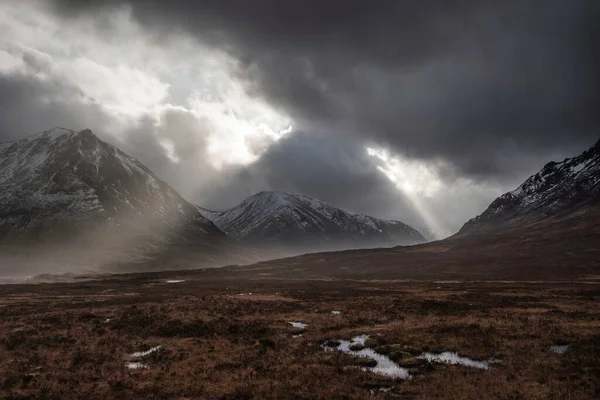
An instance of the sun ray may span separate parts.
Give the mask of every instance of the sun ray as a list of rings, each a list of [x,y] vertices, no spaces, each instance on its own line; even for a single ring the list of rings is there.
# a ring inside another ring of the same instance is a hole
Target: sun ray
[[[424,223],[427,230],[433,233],[437,237],[443,234],[445,229],[426,205],[425,199],[433,196],[443,188],[443,184],[439,177],[435,167],[418,161],[405,159],[397,155],[391,156],[387,150],[368,147],[366,149],[368,154],[376,159],[379,165],[377,167],[409,201],[412,208]]]

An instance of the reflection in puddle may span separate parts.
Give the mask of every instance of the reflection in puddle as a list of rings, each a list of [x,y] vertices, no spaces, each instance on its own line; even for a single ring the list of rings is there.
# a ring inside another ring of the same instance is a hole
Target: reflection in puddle
[[[340,315],[341,313],[341,311],[331,311],[331,314],[334,315]]]
[[[167,280],[166,283],[170,284],[177,283],[181,283],[186,281],[184,280]]]
[[[323,346],[326,350],[330,350],[334,349],[354,356],[368,358],[376,361],[377,365],[373,367],[362,367],[361,370],[372,372],[384,376],[392,378],[407,379],[411,378],[407,369],[401,367],[386,356],[377,353],[369,348],[365,348],[355,351],[350,349],[351,346],[356,345],[364,345],[369,335],[362,335],[353,338],[351,341],[343,340],[335,341],[340,344],[335,347],[328,347],[324,345]]]
[[[297,328],[304,329],[308,327],[308,325],[304,323],[300,322],[288,322],[295,328]]]
[[[569,346],[570,345],[553,345],[555,346],[551,346],[550,349],[551,351],[557,354],[562,355],[568,350]]]
[[[128,369],[136,370],[139,369],[148,369],[148,366],[145,364],[138,362],[128,362],[125,364]]]
[[[451,352],[445,352],[438,354],[431,353],[425,352],[417,358],[426,360],[431,363],[431,362],[446,363],[446,364],[459,365],[481,369],[487,370],[490,366],[490,361],[479,361],[473,360],[467,357],[460,357],[457,353]]]
[[[147,356],[157,351],[161,348],[161,346],[157,346],[155,347],[143,352],[137,352],[133,353],[128,356],[130,358],[139,358]]]

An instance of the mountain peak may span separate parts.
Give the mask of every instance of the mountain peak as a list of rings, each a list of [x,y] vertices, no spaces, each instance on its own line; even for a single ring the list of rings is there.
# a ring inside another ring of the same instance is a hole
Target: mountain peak
[[[298,198],[303,197],[307,199],[314,199],[309,196],[304,195],[296,193],[292,193],[280,190],[273,190],[271,191],[262,191],[248,197],[246,200],[261,200],[265,201],[272,202],[286,203]]]
[[[566,159],[561,162],[548,162],[541,170],[524,181],[518,188],[495,199],[484,213],[466,223],[462,228],[459,233],[471,232],[486,229],[495,228],[506,223],[516,223],[520,221],[536,220],[571,211],[592,201],[600,200],[600,140],[591,147],[578,156]]]
[[[64,135],[70,135],[78,133],[76,131],[60,127],[56,127],[46,131],[45,131],[39,134],[33,136],[39,136],[43,135],[51,137],[56,137]]]
[[[247,198],[231,209],[220,212],[201,210],[202,213],[228,234],[240,240],[258,244],[280,245],[289,248],[293,247],[307,251],[362,247],[385,246],[404,244],[413,244],[425,242],[423,236],[416,230],[400,222],[382,220],[359,214],[353,214],[335,207],[325,202],[306,195],[276,190],[259,192]]]
[[[51,129],[40,133],[34,134],[23,139],[12,141],[17,142],[24,141],[29,142],[34,141],[39,139],[52,140],[61,140],[70,139],[78,137],[83,138],[98,138],[90,129],[85,129],[78,131],[60,127],[55,127]]]
[[[206,232],[218,231],[211,222],[201,217],[193,206],[187,202],[169,186],[157,177],[139,161],[100,139],[89,129],[75,131],[63,128],[54,128],[28,138],[0,145],[0,232],[10,224],[22,229],[47,225],[48,214],[59,221],[82,220],[110,221],[123,220],[155,222],[162,227],[174,227],[183,225]],[[2,217],[11,214],[11,219]]]

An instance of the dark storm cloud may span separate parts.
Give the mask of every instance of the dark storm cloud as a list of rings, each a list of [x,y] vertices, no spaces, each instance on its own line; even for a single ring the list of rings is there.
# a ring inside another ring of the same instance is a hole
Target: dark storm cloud
[[[81,95],[76,88],[63,85],[56,82],[40,80],[28,75],[15,74],[7,75],[0,75],[0,142],[19,139],[26,136],[60,126],[75,129],[83,129],[87,127],[101,127],[106,125],[109,119],[97,104],[83,101]]]
[[[231,169],[226,185],[216,188],[209,198],[205,198],[203,204],[216,209],[228,208],[238,203],[240,199],[262,190],[276,189],[291,192],[308,194],[328,201],[337,206],[355,212],[365,213],[384,218],[395,218],[406,217],[413,213],[404,197],[377,168],[372,158],[367,155],[359,141],[349,136],[343,143],[327,136],[295,132],[270,146],[257,162],[245,167]]]
[[[130,5],[134,17],[149,29],[161,34],[179,31],[189,32],[200,40],[227,49],[241,60],[240,73],[248,82],[249,88],[287,111],[301,128],[323,132],[360,134],[368,141],[391,147],[397,151],[421,158],[441,157],[449,161],[465,174],[478,177],[511,178],[524,176],[523,171],[507,163],[507,153],[534,154],[539,158],[560,153],[567,155],[581,150],[596,141],[600,127],[598,86],[599,57],[596,51],[600,37],[597,21],[600,14],[600,3],[594,0],[502,1],[397,1],[320,0],[282,1],[277,0],[243,1],[230,0],[202,1],[115,0],[102,2],[57,0],[57,10],[64,15],[97,15],[98,10],[120,5]]]
[[[52,59],[46,54],[30,49],[26,50],[20,49],[16,52],[23,63],[20,71],[4,74],[0,73],[0,142],[19,139],[29,135],[56,127],[66,127],[72,129],[99,128],[106,125],[110,119],[104,112],[100,106],[83,94],[79,87],[68,83],[58,77],[39,78],[35,75],[44,70],[52,69]]]

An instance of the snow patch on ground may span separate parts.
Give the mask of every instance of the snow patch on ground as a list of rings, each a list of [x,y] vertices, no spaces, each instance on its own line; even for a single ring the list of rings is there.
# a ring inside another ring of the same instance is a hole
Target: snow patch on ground
[[[308,327],[308,325],[304,323],[300,322],[288,322],[295,328],[297,328],[304,329]]]

